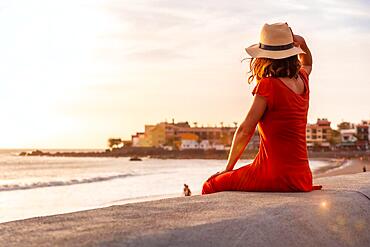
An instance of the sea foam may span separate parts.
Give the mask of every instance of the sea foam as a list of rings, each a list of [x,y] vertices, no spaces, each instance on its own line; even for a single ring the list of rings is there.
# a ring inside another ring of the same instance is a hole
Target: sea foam
[[[27,184],[28,183],[22,184],[8,184],[0,185],[0,191],[22,190],[38,188],[47,187],[59,186],[63,186],[79,184],[90,183],[106,181],[110,180],[123,178],[131,176],[134,176],[134,174],[120,174],[108,176],[99,176],[95,177],[78,179],[74,179],[63,181],[59,180],[57,181],[39,182],[35,182]]]

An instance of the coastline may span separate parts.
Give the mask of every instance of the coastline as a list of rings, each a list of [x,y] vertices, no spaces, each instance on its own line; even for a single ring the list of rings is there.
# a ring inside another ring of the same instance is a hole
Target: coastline
[[[364,167],[366,172],[370,172],[370,160],[368,159],[355,158],[351,159],[344,159],[346,158],[342,159],[333,160],[331,165],[324,167],[319,168],[315,171],[314,176],[316,178],[329,177],[343,175],[347,175],[360,173],[364,173]]]
[[[365,164],[368,171],[370,171],[369,159],[364,159],[360,162],[359,158],[327,158],[320,157],[318,158],[310,158],[311,161],[315,161],[313,166],[313,177],[315,181],[318,178],[335,176],[345,174],[349,174],[358,173],[362,172],[361,164]],[[114,205],[123,205],[147,201],[153,201],[158,199],[179,197],[183,197],[181,193],[177,194],[168,194],[149,196],[138,197],[127,199],[119,199],[124,197],[119,197],[115,198],[108,203],[101,204],[97,207],[92,207],[92,209]],[[201,191],[197,191],[192,186],[193,195],[199,195]],[[120,159],[108,159],[109,163],[113,162],[120,162]],[[165,161],[166,162],[178,162],[175,160],[173,161],[169,160]],[[163,191],[159,191],[159,193],[166,193]],[[138,163],[131,164],[136,166]],[[54,159],[49,159],[53,162]],[[35,160],[39,160],[38,158]],[[69,160],[68,158],[65,160]],[[75,210],[77,211],[81,209]],[[322,163],[319,162],[322,161]]]
[[[213,159],[226,160],[228,157],[229,150],[216,150],[212,149],[208,150],[167,150],[160,148],[145,148],[130,147],[126,148],[119,148],[111,150],[99,151],[48,151],[36,150],[29,152],[20,152],[18,156],[38,156],[61,157],[92,157],[96,158],[101,157],[137,157],[141,158],[143,157],[161,159]],[[365,151],[353,150],[337,150],[333,151],[308,151],[308,159],[342,159],[359,158],[361,157],[369,160],[370,154],[370,150]],[[258,152],[258,150],[252,150],[246,149],[240,158],[243,159],[254,159]]]
[[[352,174],[357,173],[362,173],[362,168],[364,164],[366,168],[370,173],[370,163],[369,159],[347,159],[325,158],[316,158],[311,160],[318,162],[323,161],[322,167],[319,163],[319,167],[313,170],[313,179],[315,184],[317,179],[324,177],[334,177],[340,175]],[[161,194],[145,196],[138,196],[140,197],[122,199],[118,198],[102,204],[97,205],[99,206],[87,207],[86,209],[93,210],[95,209],[121,205],[129,205],[133,203],[146,202],[150,202],[155,201],[159,199],[178,198],[185,197],[180,193],[174,193],[170,194]],[[30,216],[24,218],[12,219],[3,221],[0,223],[10,222],[16,220],[28,219],[35,216],[30,215]],[[200,195],[200,189],[199,191],[192,187],[192,191],[194,196]],[[46,214],[35,215],[38,216],[43,216],[54,215],[50,212]],[[65,211],[68,212],[78,212],[85,209],[77,209],[79,210]]]
[[[17,155],[22,156],[36,156],[59,157],[88,157],[99,158],[116,157],[133,157],[138,159],[143,158],[161,159],[165,160],[170,159],[204,159],[227,160],[228,156],[228,150],[165,150],[161,148],[123,148],[101,151],[92,151],[88,152],[84,151],[57,151],[53,152],[47,151],[37,150],[29,152],[22,152]],[[351,150],[338,150],[334,151],[308,151],[308,156],[309,160],[324,161],[329,164],[318,168],[313,171],[313,177],[323,177],[341,175],[352,174],[361,172],[364,167],[368,171],[370,171],[370,150],[365,151]],[[254,159],[258,152],[258,150],[246,150],[239,159]]]
[[[327,162],[327,165],[316,168],[313,172],[313,177],[318,177],[328,173],[331,171],[339,168],[347,163],[348,163],[349,159],[343,158],[311,158],[311,160]]]

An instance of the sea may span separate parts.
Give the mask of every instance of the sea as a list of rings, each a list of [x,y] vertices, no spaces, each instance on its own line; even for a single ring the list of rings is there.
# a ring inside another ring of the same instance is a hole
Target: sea
[[[55,157],[19,156],[20,150],[0,150],[0,223],[40,216],[52,215],[136,202],[183,196],[183,187],[185,183],[189,185],[193,195],[200,194],[203,182],[211,175],[226,167],[226,160],[180,159],[159,159],[145,158],[141,161],[129,161],[128,157],[110,158],[66,157]],[[312,170],[328,165],[327,161],[311,160],[310,165]],[[235,167],[236,168],[249,164],[253,160],[240,160]]]

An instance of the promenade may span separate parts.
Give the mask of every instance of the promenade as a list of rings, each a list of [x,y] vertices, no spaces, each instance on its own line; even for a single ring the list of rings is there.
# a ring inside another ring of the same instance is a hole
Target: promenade
[[[0,246],[370,246],[370,173],[329,177],[317,179],[314,184],[323,184],[323,190],[306,193],[262,193],[240,192],[223,192],[205,196],[182,197],[130,204],[60,215],[28,219],[0,224]]]

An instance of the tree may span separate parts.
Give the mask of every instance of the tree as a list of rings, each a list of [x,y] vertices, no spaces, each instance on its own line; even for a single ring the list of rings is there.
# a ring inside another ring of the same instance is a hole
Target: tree
[[[337,125],[338,129],[340,130],[347,129],[351,129],[351,123],[347,122],[341,122],[341,123]]]
[[[121,139],[122,138],[109,138],[108,140],[108,144],[109,148],[113,149],[114,148],[118,148],[123,145],[123,143]]]
[[[328,138],[328,140],[331,145],[331,146],[335,146],[341,142],[341,136],[339,131],[335,130],[331,130],[332,132],[330,138]]]

